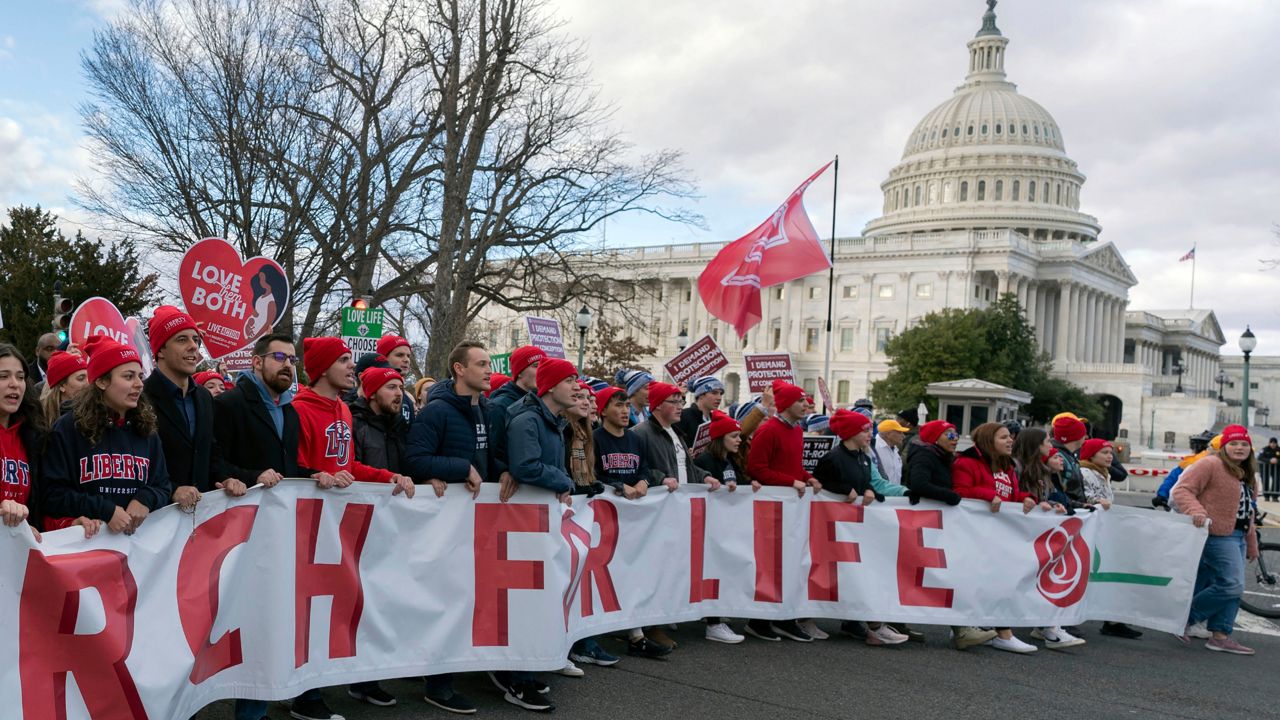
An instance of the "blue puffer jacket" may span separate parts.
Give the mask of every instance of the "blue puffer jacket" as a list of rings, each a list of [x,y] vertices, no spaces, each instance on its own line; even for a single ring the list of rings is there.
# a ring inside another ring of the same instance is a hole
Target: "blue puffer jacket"
[[[565,452],[563,433],[566,422],[563,418],[553,415],[540,398],[530,393],[511,407],[507,433],[509,471],[518,483],[537,486],[559,493],[571,490],[574,485],[565,468]]]
[[[427,405],[417,412],[409,432],[404,460],[407,473],[417,482],[439,479],[447,483],[460,483],[466,481],[477,454],[478,429],[484,433],[485,452],[480,454],[477,470],[483,479],[489,480],[489,455],[488,405],[486,398],[480,396],[479,405],[483,425],[478,428],[470,397],[458,395],[452,382],[444,381],[433,386],[429,392]]]
[[[489,396],[488,415],[490,431],[490,441],[492,466],[491,470],[495,479],[508,470],[507,428],[510,418],[510,408],[530,393],[512,381],[505,384]]]

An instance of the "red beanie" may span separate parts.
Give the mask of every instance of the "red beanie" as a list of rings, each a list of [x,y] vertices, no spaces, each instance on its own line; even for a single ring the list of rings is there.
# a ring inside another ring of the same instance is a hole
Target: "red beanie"
[[[1041,463],[1047,464],[1049,460],[1060,452],[1057,447],[1052,447],[1047,454],[1041,457]]]
[[[866,430],[871,424],[870,419],[860,413],[850,411],[846,409],[839,409],[829,417],[829,426],[842,440],[846,440]]]
[[[776,409],[780,413],[785,411],[797,402],[806,399],[806,394],[802,388],[793,384],[779,380],[775,380],[773,384],[773,390]]]
[[[193,376],[193,380],[196,385],[203,385],[210,380],[216,379],[222,381],[225,385],[225,380],[222,375],[221,375],[215,371],[203,371],[197,373]]]
[[[376,345],[376,354],[383,356],[387,356],[394,350],[400,347],[408,347],[412,349],[410,344],[405,338],[392,334],[381,336]]]
[[[1230,425],[1223,429],[1221,436],[1220,447],[1225,447],[1227,443],[1234,441],[1244,441],[1252,444],[1251,438],[1246,428],[1238,424],[1236,425]]]
[[[1073,417],[1068,416],[1064,416],[1055,421],[1052,426],[1054,438],[1060,442],[1069,443],[1082,439],[1087,435],[1087,429],[1083,422]]]
[[[526,345],[518,348],[511,353],[509,360],[511,375],[513,379],[519,376],[526,368],[535,363],[539,363],[547,357],[546,353],[541,348],[531,345]]]
[[[919,431],[919,436],[922,441],[926,443],[935,443],[948,429],[955,430],[955,426],[947,421],[941,420],[934,420],[921,425]]]
[[[501,373],[491,373],[490,378],[490,389],[484,393],[486,397],[488,397],[502,386],[513,380],[511,377]]]
[[[578,384],[580,388],[586,392],[588,396],[594,399],[595,391],[589,383],[584,382],[580,380]]]
[[[373,367],[366,370],[361,377],[361,388],[366,399],[371,398],[383,385],[392,380],[402,380],[403,378],[397,370],[391,368]]]
[[[739,423],[726,413],[717,410],[712,413],[709,430],[710,438],[713,440],[727,435],[733,432],[741,432],[741,427]]]
[[[312,386],[342,355],[352,353],[344,341],[335,337],[315,337],[303,339],[304,355],[304,368]]]
[[[610,401],[616,396],[621,394],[625,403],[626,399],[626,391],[622,388],[611,386],[607,386],[595,395],[597,410],[598,415],[603,415]]]
[[[153,355],[157,354],[167,341],[174,335],[184,330],[195,330],[199,335],[199,330],[193,318],[176,307],[169,305],[164,305],[157,308],[148,325],[148,336]]]
[[[681,393],[680,388],[674,385],[662,382],[655,381],[649,384],[649,393],[648,400],[649,408],[652,413],[664,402],[672,396]]]
[[[1098,452],[1104,448],[1109,447],[1114,447],[1111,442],[1098,438],[1092,438],[1085,441],[1079,452],[1079,459],[1083,461],[1091,458]]]
[[[47,361],[46,386],[50,388],[55,387],[64,380],[79,371],[87,369],[87,364],[81,356],[63,351],[55,351]]]
[[[577,375],[577,371],[573,364],[567,360],[556,358],[547,358],[543,352],[542,357],[528,362],[540,361],[536,372],[536,392],[539,397],[547,393],[556,385],[565,379]]]
[[[105,336],[100,335],[89,338],[81,348],[91,357],[88,364],[88,381],[92,382],[109,373],[116,367],[132,362],[141,363],[140,354],[133,348],[119,343]]]

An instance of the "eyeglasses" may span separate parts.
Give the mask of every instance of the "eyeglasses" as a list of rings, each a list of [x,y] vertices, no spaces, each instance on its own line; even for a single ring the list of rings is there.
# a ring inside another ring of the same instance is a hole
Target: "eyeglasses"
[[[298,356],[278,351],[260,354],[259,357],[266,358],[270,358],[278,362],[296,365],[298,361]]]
[[[664,401],[664,403],[682,406],[685,404],[685,398],[682,396],[674,396]]]

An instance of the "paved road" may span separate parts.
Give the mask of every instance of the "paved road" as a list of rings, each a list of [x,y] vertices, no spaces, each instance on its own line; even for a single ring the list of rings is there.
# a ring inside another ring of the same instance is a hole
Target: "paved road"
[[[1260,619],[1270,634],[1238,631],[1237,638],[1259,650],[1256,657],[1223,656],[1199,646],[1184,647],[1171,636],[1152,632],[1135,642],[1099,636],[1097,623],[1085,624],[1086,646],[1019,657],[984,647],[958,653],[947,645],[945,628],[925,628],[927,643],[875,649],[844,637],[810,644],[747,642],[734,647],[703,641],[699,624],[687,623],[672,635],[682,646],[663,662],[625,658],[617,667],[589,669],[584,680],[547,675],[560,716],[598,720],[745,720],[785,718],[1001,718],[1207,718],[1280,717],[1280,705],[1272,684],[1280,670],[1280,630]],[[344,687],[327,690],[333,708],[350,720],[400,720],[450,717],[422,703],[418,682],[392,681],[384,685],[401,698],[397,708],[371,708],[348,699]],[[466,675],[457,687],[474,700],[485,718],[527,718],[531,715],[507,704],[482,675]],[[231,720],[230,703],[219,703],[200,714],[201,720]],[[1126,505],[1143,505],[1147,498],[1136,494],[1119,498]],[[283,704],[272,707],[271,718],[289,717]],[[606,648],[621,653],[621,641],[605,640]],[[821,620],[820,625],[833,633],[839,624]]]

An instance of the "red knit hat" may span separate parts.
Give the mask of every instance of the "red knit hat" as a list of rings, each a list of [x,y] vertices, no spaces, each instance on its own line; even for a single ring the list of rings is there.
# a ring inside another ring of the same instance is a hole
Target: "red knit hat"
[[[1055,421],[1052,426],[1054,438],[1061,442],[1066,443],[1074,442],[1083,438],[1087,435],[1087,429],[1083,422],[1073,417],[1068,416],[1064,416]]]
[[[1079,460],[1088,460],[1104,448],[1113,448],[1114,446],[1109,441],[1099,438],[1092,438],[1085,441],[1079,451]]]
[[[490,389],[484,393],[486,397],[488,397],[502,386],[513,380],[511,377],[501,373],[491,373],[490,378]]]
[[[539,363],[547,357],[546,353],[541,348],[531,345],[526,345],[518,348],[511,353],[509,360],[512,379],[518,377],[526,368],[535,363]]]
[[[586,392],[588,396],[592,397],[594,400],[595,391],[589,383],[584,382],[580,380],[578,384],[580,388]]]
[[[594,395],[598,414],[603,415],[610,401],[616,396],[621,394],[625,403],[626,397],[626,391],[622,388],[612,386],[608,386]]]
[[[47,361],[46,380],[46,386],[51,388],[55,387],[64,380],[79,371],[88,369],[84,359],[79,355],[63,351],[55,351]]]
[[[800,387],[782,380],[775,380],[772,386],[776,408],[779,413],[783,412],[796,403],[806,398],[804,390]]]
[[[157,353],[172,336],[184,330],[195,330],[199,335],[199,329],[191,316],[172,305],[164,305],[157,308],[148,325],[148,337],[153,355]]]
[[[1237,424],[1233,424],[1224,428],[1221,434],[1221,439],[1220,446],[1225,447],[1226,444],[1233,441],[1244,441],[1252,444],[1251,438],[1246,428]]]
[[[1047,464],[1049,460],[1060,452],[1057,447],[1051,447],[1049,451],[1046,455],[1041,456],[1041,463]]]
[[[935,420],[922,424],[919,429],[919,436],[922,441],[926,443],[935,443],[948,429],[955,430],[955,426],[947,421],[941,420]]]
[[[839,409],[829,417],[829,426],[842,440],[846,440],[866,430],[871,424],[870,419],[860,413],[855,412],[845,409]]]
[[[390,368],[374,367],[366,370],[361,377],[361,388],[366,399],[371,398],[383,385],[393,380],[404,380],[397,370]]]
[[[89,338],[81,348],[91,357],[88,364],[88,381],[92,382],[109,373],[116,367],[132,362],[141,363],[140,354],[133,348],[119,343],[105,336],[100,335]]]
[[[215,371],[204,371],[196,373],[193,377],[193,381],[197,385],[203,386],[208,381],[216,379],[225,383],[224,377]]]
[[[741,432],[741,427],[739,423],[726,413],[717,410],[712,413],[709,430],[710,439],[714,439],[725,436],[733,432]]]
[[[680,388],[674,385],[656,381],[649,384],[649,394],[648,398],[649,408],[651,412],[656,411],[660,405],[674,395],[681,394]]]
[[[577,371],[573,364],[567,360],[556,358],[547,358],[544,353],[541,358],[536,359],[539,363],[536,373],[536,392],[539,397],[547,393],[556,385],[565,379],[577,375]]]
[[[397,335],[391,334],[381,336],[376,345],[376,352],[378,355],[387,356],[394,350],[400,347],[408,347],[412,350],[411,345],[407,339]]]
[[[304,368],[312,386],[342,355],[351,353],[350,349],[342,339],[334,337],[316,337],[303,339]]]

